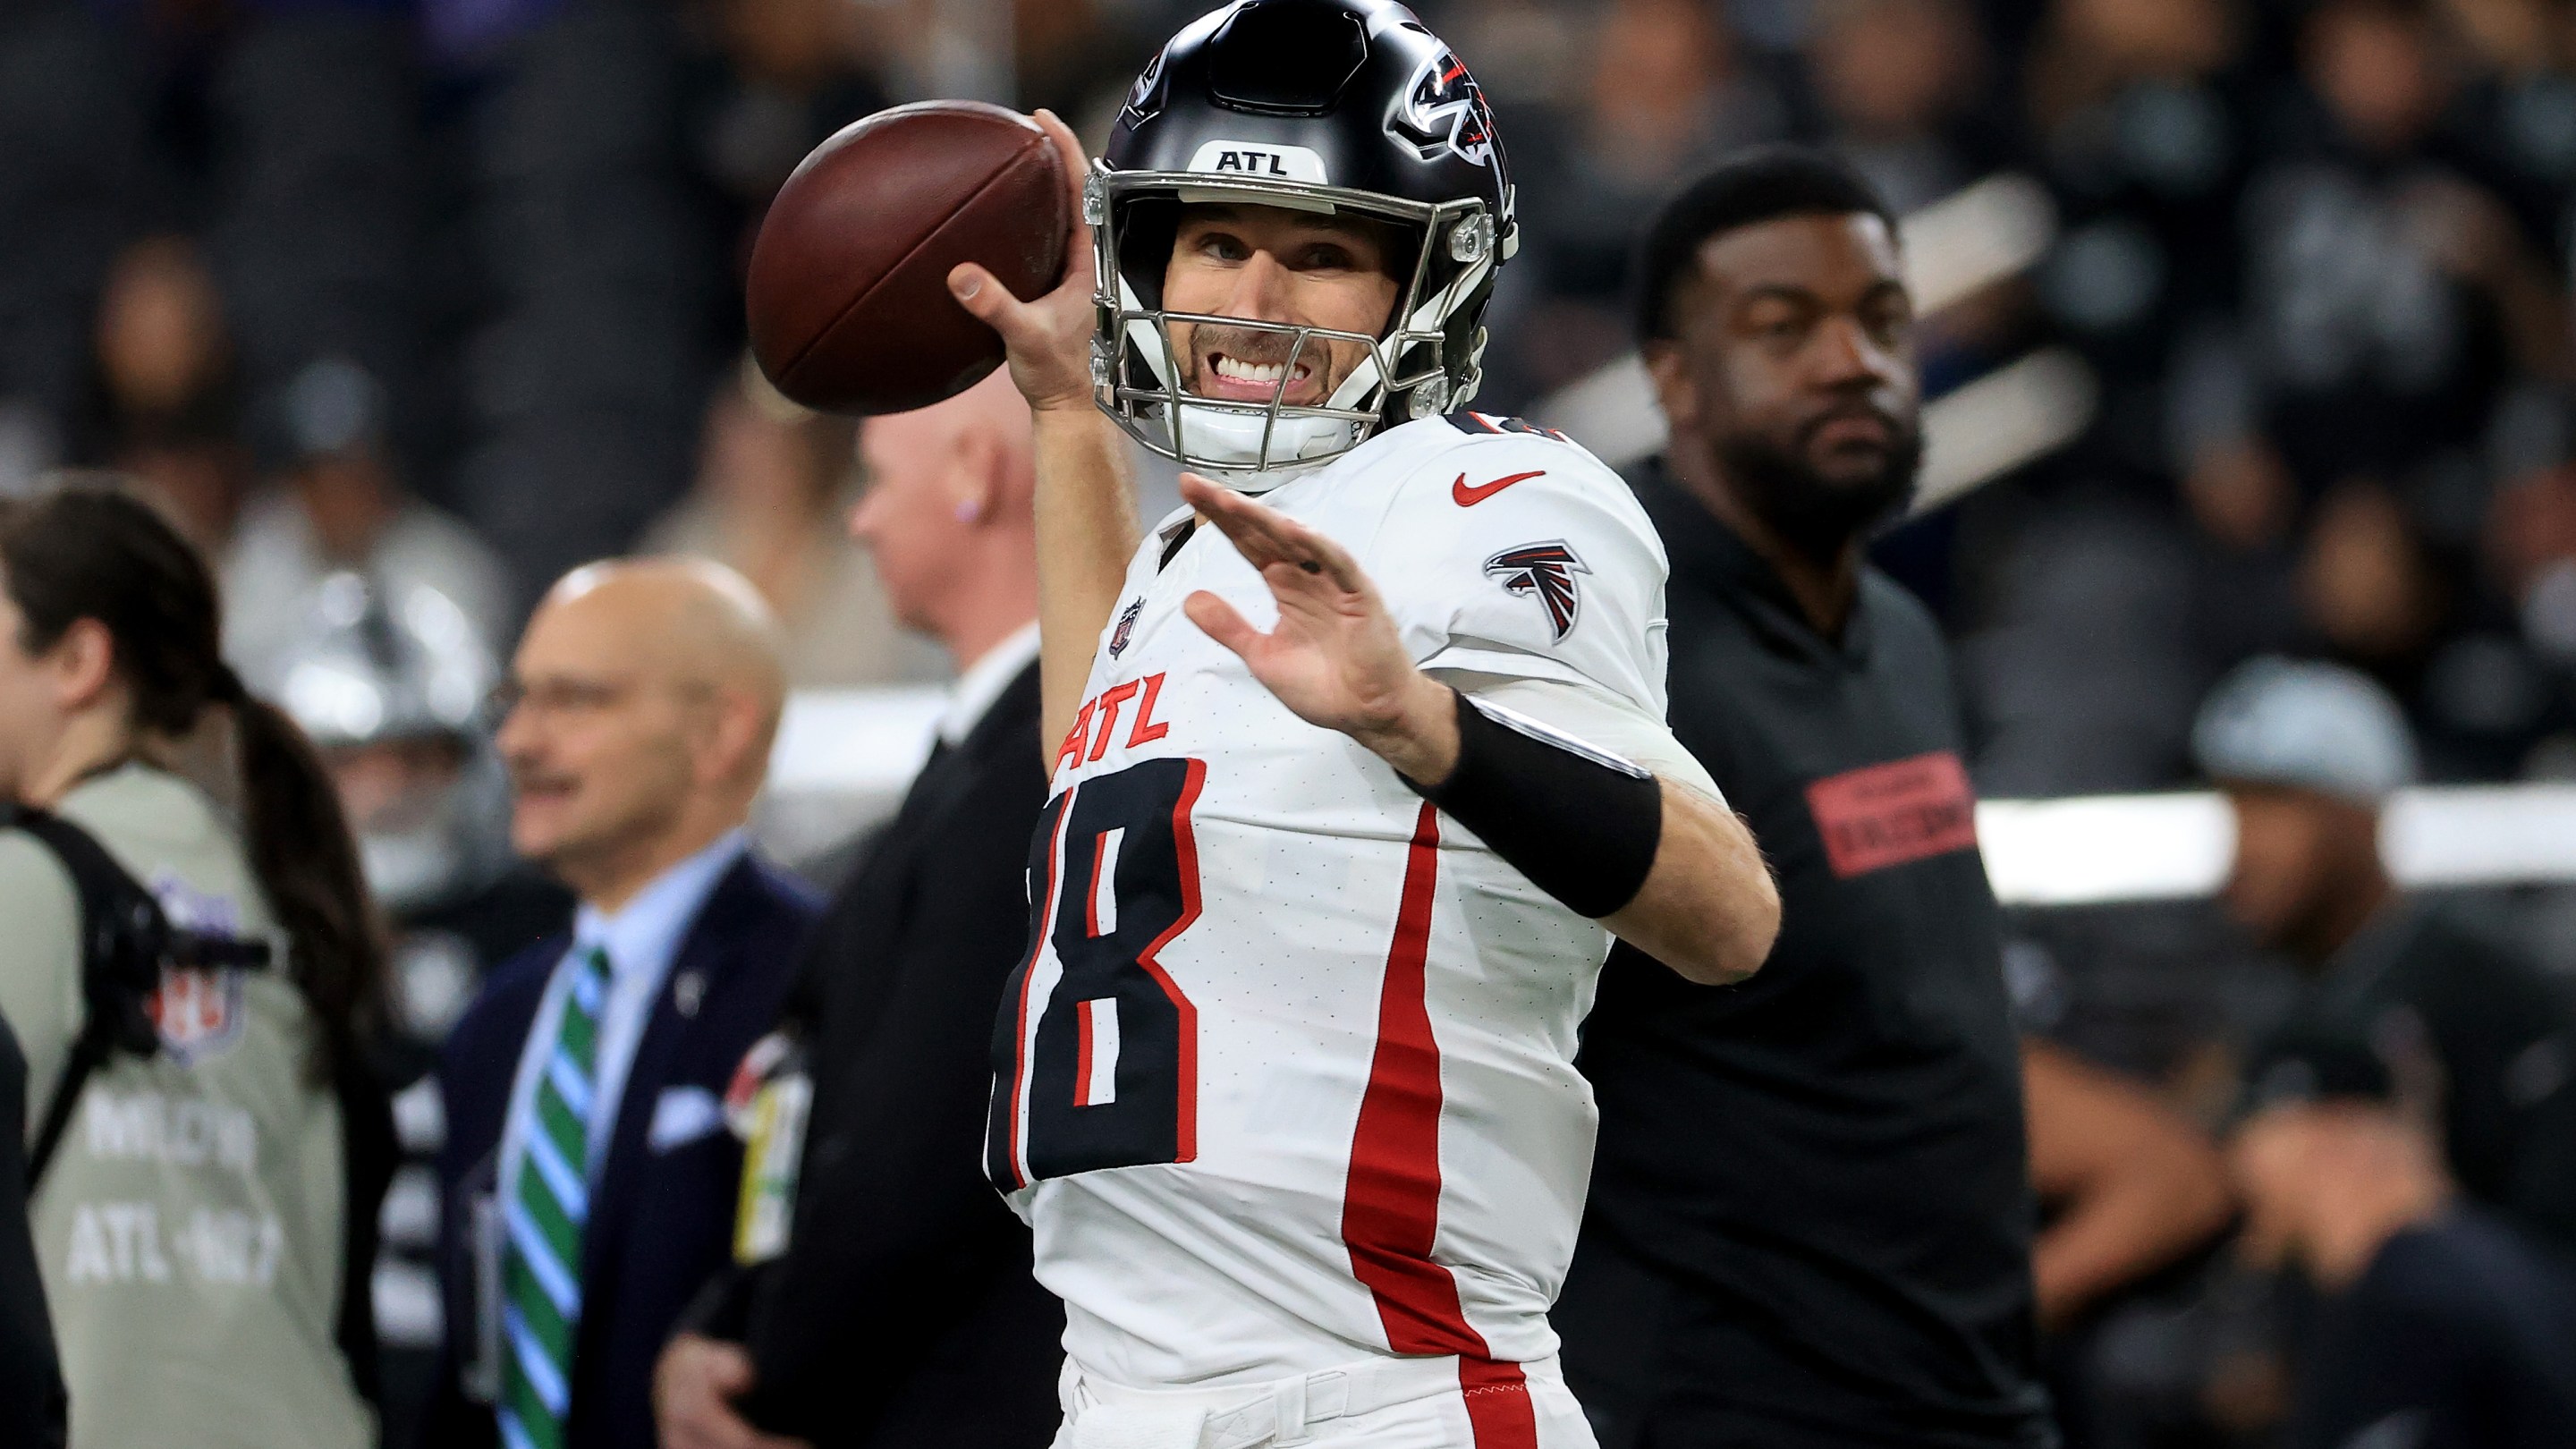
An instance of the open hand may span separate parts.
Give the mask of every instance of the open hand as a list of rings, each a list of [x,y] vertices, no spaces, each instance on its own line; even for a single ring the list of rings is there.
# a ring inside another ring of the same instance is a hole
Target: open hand
[[[1217,595],[1202,589],[1184,601],[1184,612],[1201,630],[1243,659],[1254,676],[1303,721],[1351,735],[1412,779],[1427,785],[1440,783],[1454,766],[1458,747],[1452,692],[1416,667],[1381,596],[1345,549],[1294,519],[1195,474],[1183,474],[1181,496],[1260,572],[1279,609],[1278,623],[1267,634]]]
[[[751,1358],[739,1345],[684,1331],[672,1339],[657,1362],[653,1387],[655,1417],[664,1449],[812,1449],[805,1441],[761,1433],[738,1415],[731,1402],[752,1388],[755,1374]]]
[[[1003,336],[1013,381],[1034,410],[1091,409],[1090,349],[1095,326],[1096,271],[1091,228],[1083,221],[1083,190],[1090,165],[1071,129],[1050,111],[1041,109],[1032,117],[1058,148],[1069,189],[1072,224],[1068,231],[1062,282],[1052,291],[1031,300],[1017,299],[989,270],[970,261],[953,268],[946,281],[963,308]]]

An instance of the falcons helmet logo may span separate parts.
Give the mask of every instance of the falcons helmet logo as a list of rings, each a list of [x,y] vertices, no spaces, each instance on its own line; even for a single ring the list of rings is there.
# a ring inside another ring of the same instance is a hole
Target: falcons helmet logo
[[[1435,159],[1443,150],[1475,166],[1493,166],[1495,153],[1493,115],[1480,87],[1453,53],[1443,51],[1418,66],[1391,124],[1395,131],[1416,146],[1425,160]]]
[[[1508,593],[1536,597],[1548,612],[1555,640],[1563,640],[1575,624],[1579,609],[1579,594],[1575,574],[1591,572],[1562,540],[1513,547],[1490,557],[1483,566],[1484,574],[1499,581]]]

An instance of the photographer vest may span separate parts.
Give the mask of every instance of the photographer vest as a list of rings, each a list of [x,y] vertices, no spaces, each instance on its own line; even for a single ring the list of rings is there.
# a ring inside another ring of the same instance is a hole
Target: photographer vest
[[[147,1006],[159,1047],[151,1056],[115,1051],[86,1077],[31,1206],[34,1234],[72,1403],[73,1443],[361,1449],[375,1431],[336,1336],[343,1303],[347,1218],[341,1102],[315,1068],[320,1029],[284,969],[167,971]],[[168,773],[132,763],[80,784],[58,808],[152,894],[173,927],[207,936],[267,941],[281,967],[288,953],[234,831],[199,789]],[[87,1019],[81,898],[60,857],[24,830],[0,833],[0,1006],[28,1056],[30,1139]]]

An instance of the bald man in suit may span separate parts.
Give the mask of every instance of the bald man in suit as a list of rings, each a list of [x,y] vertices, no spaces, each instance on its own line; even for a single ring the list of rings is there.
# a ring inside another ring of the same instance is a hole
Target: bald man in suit
[[[750,585],[721,566],[694,561],[628,561],[586,566],[557,583],[531,621],[512,664],[511,707],[496,739],[514,783],[513,844],[579,897],[574,926],[497,968],[446,1043],[440,1073],[449,1134],[439,1162],[444,1192],[440,1261],[447,1309],[445,1351],[425,1442],[532,1449],[654,1449],[649,1385],[656,1356],[687,1301],[728,1256],[742,1149],[725,1124],[720,1098],[750,1045],[775,1021],[818,902],[808,886],[757,857],[744,830],[784,704],[778,627]]]

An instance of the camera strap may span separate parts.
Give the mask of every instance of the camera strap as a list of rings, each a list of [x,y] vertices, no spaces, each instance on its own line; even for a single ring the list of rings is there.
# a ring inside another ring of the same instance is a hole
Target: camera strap
[[[120,865],[90,833],[52,813],[28,806],[0,808],[0,827],[20,830],[51,852],[72,879],[79,904],[84,1021],[57,1076],[29,1156],[28,1185],[31,1194],[49,1166],[88,1078],[119,1049],[147,1058],[159,1049],[159,1031],[148,1007],[165,964],[208,969],[256,969],[269,963],[268,943],[202,935],[172,927],[154,894]]]

